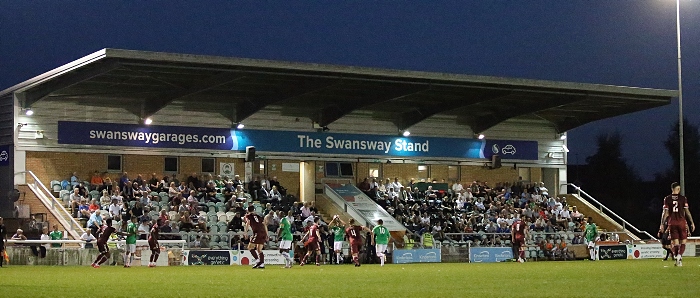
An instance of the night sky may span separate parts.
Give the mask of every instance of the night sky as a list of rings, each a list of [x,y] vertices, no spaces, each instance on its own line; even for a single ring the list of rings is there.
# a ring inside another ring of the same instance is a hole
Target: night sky
[[[281,60],[508,77],[513,77],[671,89],[677,89],[676,67],[675,0],[552,1],[248,1],[244,2],[224,1],[4,1],[0,2],[0,89],[4,89],[29,78],[106,47],[129,49]],[[624,154],[640,175],[649,179],[654,173],[670,166],[671,161],[662,144],[677,117],[676,100],[670,106],[592,123],[569,132],[570,163],[582,162],[595,151],[595,136],[601,132],[620,131],[624,138]],[[692,123],[700,123],[698,98],[700,94],[700,1],[681,0],[681,11],[685,114]]]

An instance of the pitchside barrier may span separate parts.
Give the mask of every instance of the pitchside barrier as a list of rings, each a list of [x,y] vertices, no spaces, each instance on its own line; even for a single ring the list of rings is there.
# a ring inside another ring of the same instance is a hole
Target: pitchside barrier
[[[8,244],[6,247],[10,265],[54,265],[77,266],[87,266],[91,264],[99,253],[94,241],[88,242],[81,240],[7,240]],[[183,240],[158,240],[161,247],[161,253],[157,265],[159,266],[180,265],[182,259],[181,254],[187,243]],[[108,244],[111,254],[111,259],[105,264],[123,265],[123,257],[125,242],[124,240],[110,240]],[[133,264],[135,266],[144,266],[148,265],[148,261],[141,262],[141,260],[148,260],[151,254],[148,244],[146,240],[137,240],[137,258]],[[85,243],[95,245],[95,248],[84,248]],[[49,248],[42,249],[41,245],[48,245]],[[60,245],[60,247],[51,247],[51,245]]]
[[[246,250],[184,250],[182,253],[182,265],[186,265],[190,266],[197,265],[252,265],[254,260],[250,252]],[[266,265],[285,265],[284,258],[278,250],[263,250]],[[290,255],[293,256],[294,251],[290,251]]]

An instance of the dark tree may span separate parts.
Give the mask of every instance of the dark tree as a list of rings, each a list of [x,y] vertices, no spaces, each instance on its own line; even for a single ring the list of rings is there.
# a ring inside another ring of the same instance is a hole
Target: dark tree
[[[590,194],[596,199],[621,216],[625,219],[629,221],[634,217],[639,215],[640,209],[644,210],[648,202],[641,197],[639,185],[640,185],[640,180],[632,167],[628,165],[623,156],[621,148],[622,142],[622,136],[617,132],[600,134],[597,138],[597,152],[593,155],[587,157],[586,174],[581,178],[584,190]]]
[[[688,198],[692,213],[697,215],[700,208],[700,173],[700,132],[697,126],[684,119],[684,145],[685,193]],[[659,187],[667,194],[670,192],[670,183],[674,182],[679,182],[680,178],[679,170],[680,166],[679,149],[679,125],[676,123],[672,128],[664,144],[673,162],[673,168],[658,176]]]

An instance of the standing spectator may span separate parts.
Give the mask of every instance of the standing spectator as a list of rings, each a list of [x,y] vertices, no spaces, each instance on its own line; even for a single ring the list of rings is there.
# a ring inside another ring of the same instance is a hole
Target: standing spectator
[[[54,224],[53,226],[53,230],[49,235],[49,236],[51,240],[62,240],[63,238],[63,232],[58,230],[58,225]],[[59,243],[53,243],[52,242],[51,247],[56,248],[60,248],[62,245]]]
[[[123,173],[120,178],[119,183],[119,185],[118,185],[120,189],[125,189],[126,186],[129,181],[128,174],[127,172],[123,172]]]
[[[261,188],[260,176],[256,176],[255,180],[248,183],[248,192],[251,196],[254,202],[258,200],[258,192]]]

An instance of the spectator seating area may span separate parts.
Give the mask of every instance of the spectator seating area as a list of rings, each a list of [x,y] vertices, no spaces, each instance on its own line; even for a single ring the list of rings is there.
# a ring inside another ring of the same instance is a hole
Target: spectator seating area
[[[96,184],[89,181],[81,181],[74,176],[69,180],[55,180],[50,182],[50,188],[77,220],[86,225],[91,215],[99,209],[102,219],[112,218],[119,231],[124,230],[129,219],[135,216],[139,218],[139,223],[150,223],[157,219],[162,219],[165,224],[161,229],[161,234],[164,239],[187,239],[189,247],[216,248],[230,248],[233,243],[242,242],[243,218],[248,206],[254,206],[257,212],[264,215],[272,235],[275,233],[281,217],[291,210],[294,215],[295,226],[302,230],[301,206],[294,196],[283,194],[286,190],[274,179],[268,180],[264,177],[257,177],[252,183],[242,183],[237,175],[230,179],[226,177],[214,177],[209,174],[198,176],[194,173],[188,177],[186,181],[178,182],[176,175],[159,178],[154,173],[150,180],[145,182],[140,174],[132,180],[125,172],[118,181],[113,182],[109,179],[103,179],[103,184]]]
[[[568,245],[582,243],[581,232],[584,228],[584,215],[578,212],[576,207],[567,205],[565,198],[552,197],[543,183],[498,183],[492,188],[487,182],[475,181],[466,186],[457,182],[445,191],[445,184],[436,182],[419,185],[410,181],[405,188],[396,178],[393,183],[388,179],[383,183],[373,179],[364,180],[358,187],[407,227],[417,247],[421,246],[423,233],[430,233],[437,245],[462,247],[475,246],[510,246],[510,228],[516,218],[520,218],[529,226],[530,234],[527,240],[528,250],[528,257],[569,257],[566,249]]]

